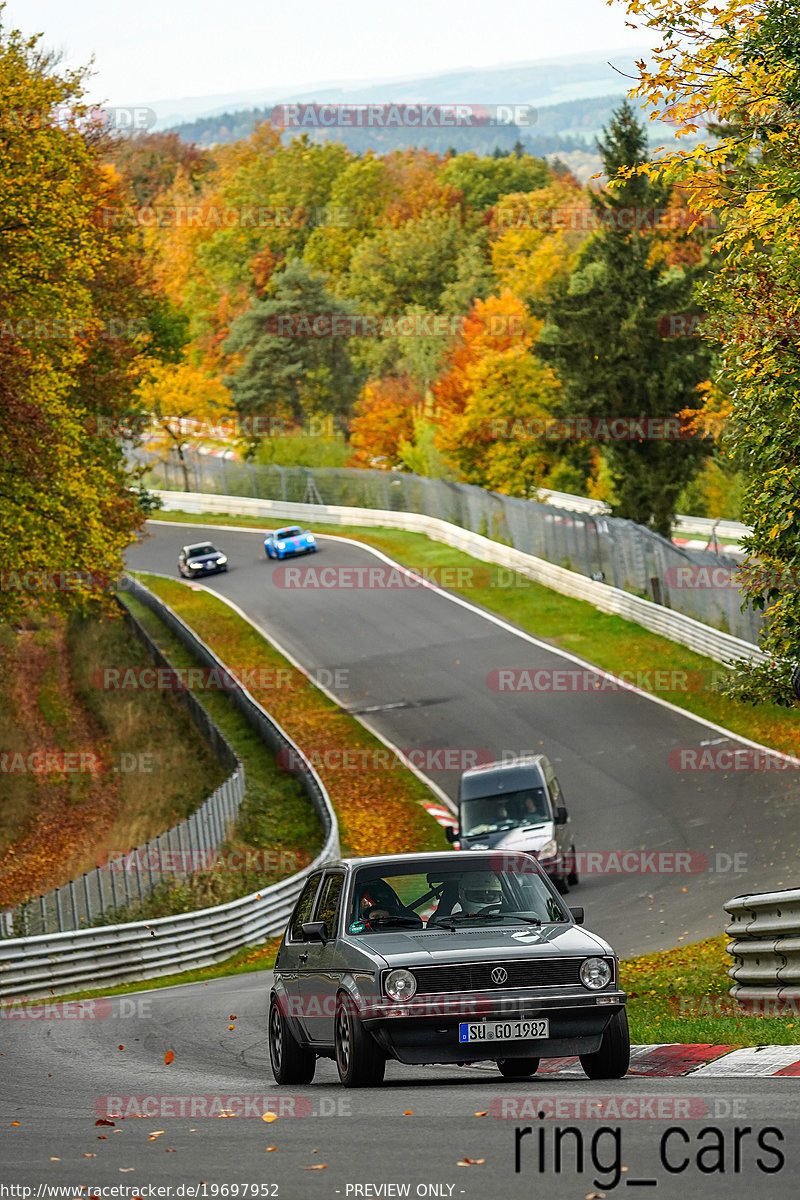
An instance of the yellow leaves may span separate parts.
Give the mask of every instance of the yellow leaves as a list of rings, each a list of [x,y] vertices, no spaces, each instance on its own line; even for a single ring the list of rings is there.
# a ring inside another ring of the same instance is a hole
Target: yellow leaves
[[[278,1119],[278,1115],[274,1112],[268,1111],[263,1114],[261,1119],[267,1123],[271,1123]]]

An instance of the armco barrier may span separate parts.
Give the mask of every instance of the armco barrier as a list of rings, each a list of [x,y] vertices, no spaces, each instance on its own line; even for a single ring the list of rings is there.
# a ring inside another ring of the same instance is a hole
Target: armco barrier
[[[146,899],[163,880],[192,873],[192,864],[202,862],[224,843],[229,829],[235,821],[245,792],[244,768],[230,744],[191,691],[179,688],[172,694],[187,708],[193,722],[220,762],[233,772],[191,816],[150,841],[130,851],[130,869],[119,871],[102,865],[53,890],[0,913],[0,937],[27,936],[81,929],[92,925],[106,912]],[[158,667],[170,669],[171,664],[144,628],[120,601],[127,627],[141,642]],[[162,870],[159,865],[167,862],[175,865]],[[181,862],[188,864],[189,870],[181,869]]]
[[[723,905],[732,918],[725,931],[733,938],[726,950],[735,960],[727,972],[735,982],[729,993],[745,1012],[766,1015],[789,1011],[796,1015],[800,1009],[800,889],[788,889],[768,893],[739,895]]]
[[[407,512],[254,499],[238,496],[156,490],[165,511],[257,516],[266,520],[313,520],[334,525],[384,526],[424,534],[481,560],[510,569],[562,594],[588,602],[601,611],[617,614],[673,641],[683,644],[701,654],[723,663],[736,659],[762,660],[765,656],[759,647],[670,609],[507,546],[438,518]]]
[[[289,736],[269,716],[242,685],[228,693],[246,720],[275,752],[292,750],[298,776],[317,811],[323,828],[324,846],[312,863],[302,871],[263,890],[219,906],[177,916],[52,934],[4,940],[0,945],[0,997],[51,995],[164,976],[181,970],[194,969],[218,962],[244,946],[255,944],[282,931],[307,876],[322,863],[339,856],[338,822],[321,778]],[[127,579],[126,589],[165,620],[184,644],[206,666],[224,671],[225,665],[179,617],[138,581]]]

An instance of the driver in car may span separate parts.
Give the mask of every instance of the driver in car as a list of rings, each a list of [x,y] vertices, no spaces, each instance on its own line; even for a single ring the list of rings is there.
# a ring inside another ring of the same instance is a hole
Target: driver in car
[[[499,879],[493,872],[470,872],[463,875],[459,883],[458,898],[462,913],[475,914],[488,907],[497,909],[503,904],[503,895]]]
[[[362,891],[358,906],[359,919],[368,929],[391,922],[392,918],[402,918],[405,923],[413,923],[422,926],[422,921],[414,911],[403,905],[394,889],[385,880],[377,879],[365,885]]]
[[[499,879],[493,872],[481,872],[471,871],[461,875],[455,887],[455,881],[445,880],[440,896],[437,909],[428,919],[429,926],[450,915],[475,915],[489,906],[493,912],[498,910],[503,902],[503,894]]]

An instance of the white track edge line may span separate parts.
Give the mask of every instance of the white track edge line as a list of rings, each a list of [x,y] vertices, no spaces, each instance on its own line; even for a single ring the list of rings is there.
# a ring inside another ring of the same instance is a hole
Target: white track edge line
[[[660,697],[630,684],[600,667],[537,638],[494,614],[416,575],[414,571],[397,562],[375,548],[356,539],[325,533],[319,537],[349,544],[366,550],[386,563],[406,574],[420,578],[426,587],[504,630],[538,647],[616,683],[620,689],[627,690],[734,741],[767,754],[800,769],[800,759],[747,738]],[[198,522],[195,527],[206,528],[219,528],[238,533],[249,531],[262,532],[257,527],[225,526]],[[192,523],[155,520],[154,524],[160,524],[184,527]]]

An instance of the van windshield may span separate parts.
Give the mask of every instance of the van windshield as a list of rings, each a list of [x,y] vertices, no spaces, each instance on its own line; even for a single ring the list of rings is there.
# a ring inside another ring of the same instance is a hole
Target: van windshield
[[[462,836],[468,837],[545,822],[552,820],[552,811],[545,789],[541,787],[532,787],[518,791],[461,801]]]

